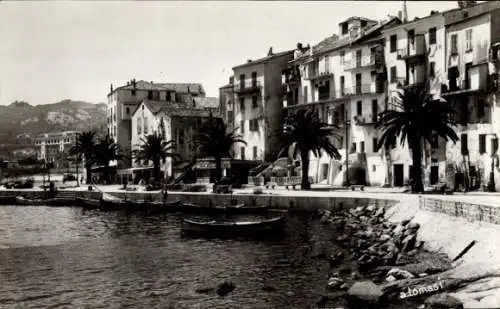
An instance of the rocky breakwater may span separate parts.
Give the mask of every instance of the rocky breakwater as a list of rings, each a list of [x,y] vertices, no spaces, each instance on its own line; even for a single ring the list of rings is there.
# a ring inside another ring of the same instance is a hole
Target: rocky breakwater
[[[385,208],[370,206],[332,212],[327,210],[320,211],[321,220],[332,233],[332,250],[319,256],[327,259],[330,266],[326,291],[317,305],[332,303],[339,304],[341,298],[349,308],[385,307],[426,308],[490,308],[483,305],[500,307],[500,298],[496,298],[500,287],[500,272],[488,267],[487,271],[481,271],[481,265],[460,264],[460,260],[453,263],[445,254],[429,252],[425,248],[424,242],[418,239],[419,224],[410,220],[390,224],[385,218]]]

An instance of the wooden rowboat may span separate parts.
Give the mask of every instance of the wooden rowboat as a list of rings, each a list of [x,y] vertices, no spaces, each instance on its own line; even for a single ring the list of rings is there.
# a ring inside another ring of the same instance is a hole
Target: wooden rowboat
[[[161,213],[176,212],[180,211],[183,205],[182,201],[177,199],[177,200],[163,202],[143,201],[127,201],[126,210],[132,212],[136,211],[139,212],[145,212],[149,214]]]
[[[48,206],[50,205],[49,200],[45,199],[28,199],[21,196],[16,196],[16,203],[19,205],[33,206],[38,205],[44,205]]]
[[[34,206],[38,205],[53,206],[77,206],[81,205],[76,199],[60,198],[37,199],[31,199],[25,198],[21,196],[16,196],[15,201],[16,199],[16,204],[21,205]]]
[[[207,221],[191,219],[183,219],[182,222],[181,229],[182,233],[190,235],[219,236],[227,237],[238,236],[272,236],[284,230],[285,216],[276,216],[276,217],[265,219],[243,220],[239,221],[216,220]]]
[[[82,206],[85,209],[100,209],[101,205],[100,200],[90,199],[83,198],[77,197],[76,199],[78,204]]]

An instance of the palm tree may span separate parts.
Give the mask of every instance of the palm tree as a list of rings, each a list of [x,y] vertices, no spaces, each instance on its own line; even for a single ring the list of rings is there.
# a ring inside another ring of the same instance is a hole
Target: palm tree
[[[173,157],[179,155],[171,151],[174,149],[173,140],[166,141],[161,133],[154,132],[154,133],[146,136],[146,138],[141,138],[141,144],[136,146],[137,148],[132,151],[134,157],[137,163],[146,160],[151,160],[153,164],[153,174],[156,180],[160,179],[160,163],[165,163],[167,157]]]
[[[70,150],[70,154],[76,156],[77,158],[83,156],[85,161],[86,177],[86,184],[91,184],[91,169],[95,159],[95,147],[96,143],[95,139],[96,135],[95,131],[85,131],[87,132],[78,133],[75,144]]]
[[[213,157],[215,161],[215,181],[218,182],[222,176],[222,157],[231,157],[231,150],[234,144],[241,143],[245,145],[248,144],[241,138],[243,137],[235,133],[239,128],[235,128],[232,132],[228,132],[227,126],[222,119],[214,118],[210,115],[208,119],[202,127],[199,134],[198,133],[193,142],[198,145],[198,149],[204,156]]]
[[[446,141],[450,140],[455,143],[458,139],[458,137],[454,130],[455,122],[452,116],[455,112],[450,104],[441,98],[437,98],[429,93],[425,87],[411,87],[397,90],[394,106],[390,109],[386,110],[381,113],[375,128],[382,128],[382,135],[379,140],[377,148],[384,146],[387,150],[397,143],[397,139],[400,138],[400,144],[403,145],[407,142],[412,151],[412,192],[423,192],[422,169],[422,151],[424,142],[432,143],[432,138],[436,134]]]
[[[94,154],[96,163],[103,166],[104,174],[104,179],[109,182],[109,165],[110,161],[118,160],[122,158],[121,149],[120,151],[120,146],[116,143],[114,141],[109,134],[108,134],[101,138],[98,142],[95,148],[95,152]]]
[[[284,127],[278,133],[282,140],[282,152],[290,147],[294,146],[293,153],[294,158],[300,153],[302,173],[301,190],[309,190],[311,187],[308,176],[309,170],[309,155],[311,152],[317,157],[321,156],[322,151],[326,152],[329,156],[338,160],[342,157],[339,152],[332,142],[332,137],[336,137],[335,130],[337,130],[336,126],[323,123],[319,118],[316,112],[304,109],[302,109],[286,118]]]

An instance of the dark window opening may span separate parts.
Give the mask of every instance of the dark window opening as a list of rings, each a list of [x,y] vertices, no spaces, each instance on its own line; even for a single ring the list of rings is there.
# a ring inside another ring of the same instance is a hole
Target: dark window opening
[[[252,108],[257,108],[258,106],[257,100],[257,96],[253,95],[255,96],[252,96]]]
[[[363,153],[365,152],[365,143],[366,142],[362,141],[360,143],[360,152]]]
[[[241,147],[240,149],[241,159],[244,160],[245,160],[245,147]]]
[[[430,62],[429,71],[429,76],[431,77],[435,77],[435,62]]]
[[[467,155],[468,153],[468,145],[467,134],[462,134],[461,137],[461,151],[462,155]]]
[[[348,25],[347,23],[343,23],[342,26],[342,34],[344,35],[348,33]]]
[[[390,51],[391,53],[396,52],[397,48],[397,35],[391,35],[390,38]]]
[[[395,83],[397,82],[396,73],[396,66],[392,66],[390,69],[390,73],[391,83]]]
[[[258,156],[257,153],[257,148],[255,145],[253,148],[253,159],[256,160]]]
[[[479,137],[479,152],[480,154],[484,154],[486,151],[486,134],[480,134]]]
[[[373,152],[377,152],[377,148],[378,140],[377,138],[373,138],[372,142],[373,144]]]
[[[148,91],[148,99],[150,99],[150,101],[153,97],[153,91]]]
[[[436,28],[434,27],[429,29],[429,44],[436,44],[437,40],[436,39]]]
[[[486,117],[485,116],[485,101],[484,99],[480,99],[478,100],[477,111],[477,117],[480,118]]]
[[[357,101],[356,104],[356,112],[358,116],[361,116],[362,114],[362,101]]]

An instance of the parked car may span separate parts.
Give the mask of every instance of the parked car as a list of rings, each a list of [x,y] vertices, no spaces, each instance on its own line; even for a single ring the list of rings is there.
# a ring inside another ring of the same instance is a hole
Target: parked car
[[[75,175],[67,173],[66,172],[63,176],[63,182],[68,181],[76,181],[77,179]]]

